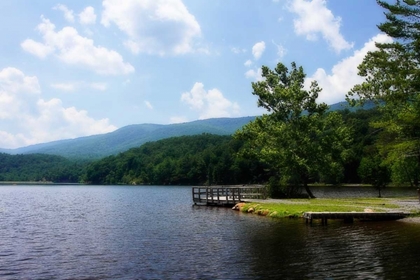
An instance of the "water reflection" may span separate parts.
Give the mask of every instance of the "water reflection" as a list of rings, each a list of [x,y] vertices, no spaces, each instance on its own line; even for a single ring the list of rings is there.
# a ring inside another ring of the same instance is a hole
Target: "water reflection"
[[[0,278],[5,279],[86,279],[316,279],[415,279],[418,275],[413,268],[419,265],[417,256],[420,248],[420,225],[400,222],[344,224],[340,221],[331,221],[326,227],[319,224],[307,227],[301,219],[279,220],[239,213],[228,208],[192,207],[190,187],[87,187],[2,187],[0,193]]]

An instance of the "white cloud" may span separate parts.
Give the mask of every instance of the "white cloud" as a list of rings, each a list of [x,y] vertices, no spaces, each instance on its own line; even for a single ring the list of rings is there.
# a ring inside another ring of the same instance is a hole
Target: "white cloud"
[[[357,75],[358,71],[357,67],[363,60],[363,59],[368,52],[376,50],[375,42],[386,43],[392,42],[391,38],[384,34],[378,34],[372,38],[359,50],[355,50],[352,56],[345,58],[335,65],[333,67],[329,75],[324,69],[320,68],[310,77],[305,80],[305,85],[308,89],[312,80],[317,80],[321,88],[323,89],[319,96],[319,101],[331,104],[344,101],[346,95],[354,85],[363,82],[363,78]]]
[[[313,0],[309,1],[305,0],[295,0],[290,3],[289,9],[298,15],[298,19],[294,19],[294,24],[295,32],[299,35],[305,35],[308,40],[317,40],[317,34],[320,33],[330,46],[338,53],[343,50],[352,49],[353,44],[346,41],[340,32],[341,22],[341,17],[335,17],[331,11],[326,6],[328,1],[324,0]]]
[[[128,74],[135,71],[133,66],[129,63],[125,63],[121,55],[115,51],[99,46],[95,46],[93,40],[79,35],[76,29],[72,27],[65,27],[56,33],[55,29],[55,25],[48,20],[41,16],[42,22],[37,28],[42,35],[44,43],[41,43],[28,39],[21,43],[21,46],[24,50],[41,58],[54,52],[60,60],[67,64],[81,66],[103,75],[115,75]]]
[[[65,19],[69,22],[73,23],[74,21],[74,12],[66,7],[65,5],[59,4],[52,9],[57,10],[63,11]]]
[[[265,50],[266,46],[264,41],[262,41],[255,44],[252,49],[253,57],[254,55],[255,60],[257,60],[261,57]]]
[[[79,15],[79,20],[81,24],[86,25],[95,24],[97,16],[96,15],[93,7],[89,6],[88,5]]]
[[[188,122],[188,119],[186,117],[182,116],[175,116],[170,118],[170,122],[171,124],[178,123],[183,123]]]
[[[96,90],[103,91],[107,90],[108,87],[106,83],[90,83],[90,88]]]
[[[249,67],[254,63],[250,60],[247,60],[244,64],[245,66]]]
[[[148,109],[153,110],[153,107],[149,101],[144,101],[145,104]]]
[[[79,110],[74,107],[65,107],[60,99],[55,98],[47,101],[39,97],[41,93],[37,77],[26,76],[23,72],[15,68],[5,68],[0,71],[0,118],[1,122],[0,135],[0,148],[13,148],[62,139],[65,138],[71,138],[113,131],[117,128],[110,124],[108,119],[104,119],[96,120],[89,116],[87,111],[83,110]]]
[[[128,37],[124,44],[131,51],[136,54],[143,53],[163,55],[172,54],[174,55],[183,54],[195,51],[194,44],[195,40],[201,36],[201,29],[199,24],[193,15],[189,13],[186,7],[181,0],[127,0],[123,1],[117,0],[104,0],[102,4],[104,9],[102,14],[101,23],[108,28],[111,24],[115,24],[121,31],[125,33]]]
[[[247,50],[243,48],[243,49],[238,48],[234,47],[231,47],[231,51],[236,54],[246,53]]]
[[[5,92],[11,94],[25,93],[26,94],[36,94],[40,93],[40,88],[37,77],[33,76],[31,77],[25,76],[23,72],[15,68],[10,67],[0,70],[0,92]]]
[[[64,91],[70,92],[75,90],[76,89],[76,85],[72,83],[55,83],[57,84],[52,84],[50,85],[51,87],[59,90]]]
[[[230,117],[234,115],[238,115],[239,111],[239,106],[236,102],[232,102],[227,99],[223,96],[222,92],[217,89],[213,89],[206,91],[203,84],[196,82],[190,92],[186,92],[181,95],[181,101],[189,105],[191,109],[195,110],[200,112],[199,119],[203,119],[219,117]]]
[[[50,54],[54,52],[54,48],[48,45],[43,44],[35,41],[31,39],[26,39],[25,41],[21,43],[21,47],[26,51],[38,57],[43,59],[44,58]]]
[[[59,90],[64,91],[70,92],[87,88],[96,90],[103,91],[107,90],[108,87],[106,83],[89,83],[81,81],[77,81],[79,82],[59,83],[55,83],[50,85],[51,87]]]
[[[278,59],[281,59],[286,55],[287,51],[281,44],[276,44],[273,39],[272,43],[277,47],[277,53]]]
[[[20,112],[26,109],[24,101],[32,99],[39,95],[40,91],[38,80],[35,76],[32,77],[26,76],[18,69],[9,67],[1,70],[0,73],[0,119],[2,122],[2,126],[6,124],[6,120],[12,119],[16,116],[20,116]]]
[[[263,81],[262,72],[261,68],[255,70],[253,69],[248,70],[245,74],[246,78],[255,80],[256,81]]]

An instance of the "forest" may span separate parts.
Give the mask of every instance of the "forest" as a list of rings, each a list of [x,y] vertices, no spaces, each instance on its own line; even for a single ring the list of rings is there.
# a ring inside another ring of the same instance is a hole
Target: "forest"
[[[71,183],[75,183],[79,182],[88,163],[87,161],[79,160],[70,160],[60,156],[40,154],[16,155],[11,155],[3,153],[0,153],[0,181],[14,182],[14,181],[37,182]]]

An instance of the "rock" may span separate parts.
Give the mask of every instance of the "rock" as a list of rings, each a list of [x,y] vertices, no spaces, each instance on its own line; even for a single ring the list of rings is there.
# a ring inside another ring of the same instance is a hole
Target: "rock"
[[[254,208],[250,207],[252,208],[250,208],[246,211],[249,213],[253,213],[255,211]]]
[[[259,210],[258,209],[257,214],[262,216],[266,216],[270,213],[269,212],[268,210]]]
[[[232,206],[232,210],[236,210],[241,211],[242,209],[245,205],[245,203],[237,203],[233,208]]]
[[[270,211],[268,210],[264,210],[263,213],[264,216],[266,216],[270,214]]]

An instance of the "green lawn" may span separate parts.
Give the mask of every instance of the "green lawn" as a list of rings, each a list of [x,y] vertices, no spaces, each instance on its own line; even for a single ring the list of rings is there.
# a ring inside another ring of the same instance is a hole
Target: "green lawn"
[[[367,211],[380,212],[397,211],[408,212],[395,203],[395,199],[383,198],[358,198],[328,199],[318,198],[316,199],[291,199],[279,200],[274,203],[269,201],[260,203],[246,203],[241,209],[242,212],[252,212],[261,215],[279,218],[286,217],[300,217],[305,212],[364,212],[366,208],[370,210]]]

